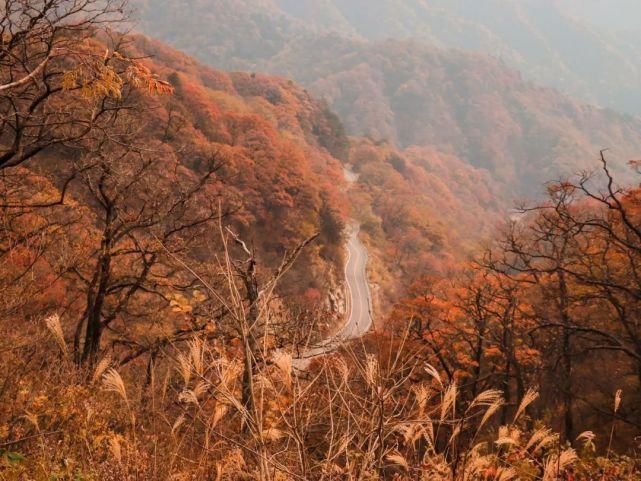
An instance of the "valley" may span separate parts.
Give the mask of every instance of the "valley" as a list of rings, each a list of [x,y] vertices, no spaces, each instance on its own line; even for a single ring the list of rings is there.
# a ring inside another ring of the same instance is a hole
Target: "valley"
[[[641,43],[636,36],[636,3],[622,0],[274,0],[6,0],[0,15],[0,481],[640,481],[641,475]]]

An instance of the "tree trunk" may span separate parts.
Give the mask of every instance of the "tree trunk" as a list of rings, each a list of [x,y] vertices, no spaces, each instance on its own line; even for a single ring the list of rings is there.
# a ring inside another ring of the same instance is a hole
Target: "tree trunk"
[[[110,243],[108,237],[103,245],[103,253],[98,263],[97,284],[95,293],[90,290],[88,296],[86,316],[86,327],[83,351],[81,359],[81,363],[89,362],[90,366],[95,363],[100,347],[101,338],[104,328],[102,313],[110,277],[111,267]]]
[[[563,271],[559,271],[558,276],[560,295],[559,299],[560,303],[561,319],[563,327],[562,334],[562,382],[561,380],[562,391],[564,438],[567,441],[571,441],[573,437],[574,426],[573,413],[572,373],[573,367],[571,337],[572,336],[569,312],[569,305],[568,290],[564,273]]]
[[[251,258],[246,272],[243,273],[243,278],[246,290],[246,294],[249,307],[247,317],[245,321],[246,326],[242,326],[242,331],[245,354],[242,393],[242,401],[244,406],[251,414],[256,408],[254,399],[253,378],[255,371],[256,359],[258,352],[258,347],[255,340],[257,334],[253,331],[258,320],[259,314],[258,300],[259,294],[258,281],[256,277],[256,265],[255,260]]]

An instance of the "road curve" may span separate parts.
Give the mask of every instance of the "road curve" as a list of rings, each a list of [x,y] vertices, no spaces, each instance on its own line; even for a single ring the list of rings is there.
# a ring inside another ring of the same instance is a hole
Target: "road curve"
[[[306,350],[295,362],[298,369],[305,369],[311,359],[327,354],[337,349],[343,342],[361,337],[367,333],[372,326],[371,305],[371,297],[367,274],[367,267],[368,255],[367,250],[358,237],[360,228],[355,224],[350,227],[347,245],[347,261],[345,267],[345,272],[347,303],[346,321],[342,328],[333,336]]]
[[[359,238],[360,226],[355,222],[348,228],[347,255],[347,261],[345,267],[346,299],[347,309],[344,326],[333,336],[306,350],[295,362],[299,368],[304,368],[312,358],[324,355],[333,351],[345,341],[359,338],[365,335],[370,329],[372,325],[371,304],[371,296],[367,274],[368,251]],[[344,170],[345,178],[348,184],[352,184],[358,180],[358,175],[347,166]]]
[[[359,225],[353,225],[347,243],[348,256],[345,268],[345,276],[347,291],[347,298],[348,310],[346,323],[336,337],[340,340],[347,340],[361,337],[367,333],[372,326],[371,305],[371,297],[367,274],[368,251],[359,239]]]

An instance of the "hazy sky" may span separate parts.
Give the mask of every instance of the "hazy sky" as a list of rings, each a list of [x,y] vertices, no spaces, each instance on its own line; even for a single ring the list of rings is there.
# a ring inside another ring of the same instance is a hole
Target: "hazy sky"
[[[574,15],[583,18],[604,28],[612,30],[641,30],[641,0],[556,0],[558,5],[567,9]]]

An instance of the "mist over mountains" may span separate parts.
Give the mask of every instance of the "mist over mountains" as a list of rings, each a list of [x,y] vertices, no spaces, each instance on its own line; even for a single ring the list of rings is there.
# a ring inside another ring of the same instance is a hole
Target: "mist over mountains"
[[[387,39],[416,39],[429,45],[445,48],[456,48],[492,56],[523,72],[528,79],[555,88],[588,102],[634,114],[641,113],[641,64],[638,47],[630,37],[620,31],[632,28],[640,6],[622,0],[617,2],[536,0],[488,0],[480,2],[467,0],[371,0],[251,0],[239,2],[226,0],[175,2],[166,0],[152,3],[139,0],[143,29],[204,60],[226,68],[267,70],[275,73],[271,63],[299,38],[332,32],[351,38],[376,42]],[[157,15],[170,10],[170,15]]]
[[[23,0],[6,0],[0,11],[0,480],[247,481],[641,481],[641,44],[638,0]]]
[[[536,195],[544,181],[594,166],[599,149],[608,148],[621,165],[639,153],[641,125],[633,116],[591,106],[535,84],[551,86],[582,99],[632,113],[641,110],[641,62],[635,61],[634,49],[619,37],[579,19],[580,5],[553,1],[377,0],[249,0],[175,1],[139,2],[142,29],[218,68],[262,71],[296,80],[327,101],[353,135],[366,135],[378,141],[388,141],[402,149],[412,146],[431,146],[490,172],[511,198]]]
[[[591,23],[607,31],[614,32],[639,31],[641,28],[639,21],[641,14],[641,4],[635,0],[557,0],[557,6],[575,17]]]

